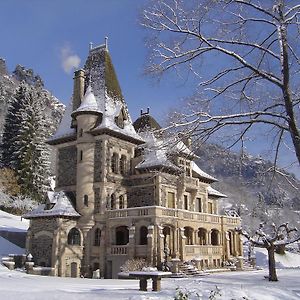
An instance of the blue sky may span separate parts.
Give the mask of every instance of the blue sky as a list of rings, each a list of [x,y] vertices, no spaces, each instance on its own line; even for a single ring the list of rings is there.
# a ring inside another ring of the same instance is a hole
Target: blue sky
[[[147,53],[144,40],[145,33],[139,24],[138,17],[143,1],[125,0],[34,0],[13,0],[7,1],[1,0],[0,5],[0,23],[1,33],[0,56],[6,60],[9,71],[13,71],[17,63],[32,69],[43,78],[46,88],[64,103],[68,102],[72,92],[72,72],[66,73],[62,66],[62,51],[67,55],[76,55],[82,60],[80,66],[83,65],[88,53],[89,42],[93,42],[95,46],[104,43],[105,36],[109,37],[109,50],[126,100],[133,120],[139,115],[140,109],[145,109],[149,106],[151,112],[158,120],[162,120],[171,106],[186,94],[187,87],[180,83],[162,81],[159,85],[149,78],[143,75],[143,70]]]
[[[130,113],[134,120],[138,117],[141,109],[146,109],[149,105],[151,113],[159,122],[163,121],[170,108],[178,105],[183,98],[193,93],[193,87],[190,82],[186,83],[171,76],[166,80],[162,80],[159,84],[142,74],[147,57],[147,50],[144,40],[146,33],[139,24],[139,13],[146,0],[25,0],[0,0],[0,27],[1,33],[0,56],[6,60],[9,71],[13,71],[17,63],[33,69],[43,78],[46,88],[65,104],[69,101],[72,93],[73,81],[72,69],[68,70],[62,64],[64,58],[72,57],[81,61],[79,67],[83,66],[88,53],[89,43],[92,42],[96,45],[104,43],[105,36],[109,37],[109,49],[119,80],[123,93],[128,104]],[[248,145],[248,150],[255,155],[260,152],[259,140]]]

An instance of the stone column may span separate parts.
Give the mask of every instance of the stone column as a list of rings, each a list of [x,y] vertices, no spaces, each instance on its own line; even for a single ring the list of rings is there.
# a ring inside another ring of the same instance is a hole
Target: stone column
[[[207,230],[207,245],[211,245],[211,230]]]
[[[164,258],[164,242],[163,227],[158,225],[157,226],[157,236],[158,234],[157,241],[158,239],[157,248],[157,265],[159,265],[163,262]]]
[[[154,225],[149,225],[147,229],[148,229],[147,240],[147,260],[151,266],[154,266],[153,249],[154,251]]]
[[[186,238],[184,234],[184,228],[179,228],[180,232],[179,231],[180,243],[180,258],[183,262],[185,260],[186,256],[186,252],[185,248],[186,242]]]
[[[135,254],[135,225],[132,225],[129,229],[129,235],[128,252],[128,258],[130,259],[134,258]]]

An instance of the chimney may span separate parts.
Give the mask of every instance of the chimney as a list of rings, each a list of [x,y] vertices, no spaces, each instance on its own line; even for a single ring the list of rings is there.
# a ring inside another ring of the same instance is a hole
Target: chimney
[[[82,98],[83,98],[84,94],[84,87],[85,75],[85,71],[81,69],[74,72],[74,78],[73,99],[73,111],[77,109],[80,106]]]

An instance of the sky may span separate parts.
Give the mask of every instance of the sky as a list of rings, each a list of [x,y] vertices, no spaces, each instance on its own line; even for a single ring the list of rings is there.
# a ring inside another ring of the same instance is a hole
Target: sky
[[[135,119],[139,116],[141,108],[145,110],[150,106],[150,111],[159,121],[163,120],[170,107],[185,95],[187,87],[180,83],[172,83],[165,81],[159,84],[143,74],[146,61],[147,51],[144,40],[145,32],[139,24],[139,16],[144,0],[51,0],[12,0],[8,1],[0,0],[0,27],[1,32],[0,57],[5,59],[10,73],[14,70],[16,63],[32,69],[43,78],[46,88],[65,104],[69,101],[72,93],[74,65],[77,69],[83,66],[87,56],[90,42],[95,46],[103,44],[107,35],[109,49],[123,93],[128,104],[132,118]]]
[[[95,46],[104,43],[106,35],[108,39],[108,46],[116,72],[133,121],[139,116],[141,108],[145,111],[150,106],[150,113],[162,124],[170,109],[178,106],[185,97],[193,94],[194,87],[191,81],[187,82],[170,75],[167,80],[157,81],[143,74],[148,52],[145,42],[146,32],[139,23],[139,15],[146,0],[25,0],[0,0],[0,30],[1,34],[0,51],[0,56],[6,60],[8,69],[11,73],[17,64],[21,64],[27,68],[31,68],[43,78],[46,88],[50,91],[63,103],[67,104],[72,94],[73,82],[73,70],[83,67],[88,54],[89,45],[90,41]],[[259,140],[248,145],[248,151],[255,155],[260,154]],[[289,157],[283,159],[289,162]]]

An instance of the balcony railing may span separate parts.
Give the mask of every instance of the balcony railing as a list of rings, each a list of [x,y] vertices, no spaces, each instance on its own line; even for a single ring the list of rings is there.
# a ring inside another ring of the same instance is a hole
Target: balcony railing
[[[115,255],[127,255],[127,251],[128,247],[127,245],[112,245],[110,248],[110,254]]]
[[[186,250],[186,254],[189,256],[205,256],[218,255],[222,255],[222,246],[203,245],[186,245],[185,248]]]
[[[123,209],[115,210],[111,210],[107,212],[109,219],[119,218],[138,217],[142,218],[146,216],[162,216],[172,217],[180,219],[192,220],[204,222],[209,223],[221,224],[223,218],[223,224],[236,226],[236,225],[240,224],[240,218],[236,217],[225,216],[196,212],[187,211],[187,210],[167,208],[159,206],[150,206],[148,207],[139,207]]]

